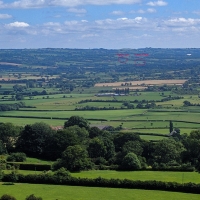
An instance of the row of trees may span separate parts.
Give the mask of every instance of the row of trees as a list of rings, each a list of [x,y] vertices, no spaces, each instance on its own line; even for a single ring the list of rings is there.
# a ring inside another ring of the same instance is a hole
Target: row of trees
[[[56,131],[54,130],[48,125],[44,123],[36,123],[22,127],[15,126],[9,123],[4,123],[0,124],[0,153],[22,152],[31,157],[35,157],[55,161],[53,167],[56,169],[64,167],[71,171],[90,169],[97,165],[101,167],[111,166],[109,167],[125,170],[145,169],[150,166],[155,169],[177,166],[192,166],[199,169],[200,157],[200,130],[192,131],[190,135],[185,134],[181,135],[178,133],[166,139],[161,140],[157,142],[153,142],[142,140],[138,134],[132,133],[117,133],[101,130],[96,127],[91,127],[86,119],[76,116],[72,116],[64,125],[64,129]]]

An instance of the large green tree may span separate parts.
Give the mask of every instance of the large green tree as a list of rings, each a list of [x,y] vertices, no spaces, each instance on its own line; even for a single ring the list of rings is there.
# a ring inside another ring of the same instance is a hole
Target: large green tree
[[[122,149],[125,143],[131,141],[141,141],[141,139],[139,135],[134,133],[121,133],[121,132],[117,134],[114,137],[114,143],[116,151],[122,151]]]
[[[18,139],[17,144],[17,149],[25,153],[29,156],[38,157],[42,157],[46,154],[48,154],[49,153],[45,151],[48,149],[48,145],[51,143],[54,133],[55,133],[50,126],[42,122],[38,123],[35,123],[31,125],[26,125],[22,131],[21,134]]]
[[[91,162],[89,158],[88,153],[86,149],[79,145],[73,145],[75,146],[70,146],[62,153],[62,157],[56,161],[54,165],[54,169],[57,169],[63,167],[67,169],[67,170],[74,171],[80,171],[82,170],[91,168]]]
[[[89,122],[85,119],[83,117],[77,116],[71,116],[64,124],[64,128],[72,126],[77,125],[82,128],[83,127],[87,130],[89,130],[90,126],[89,127]]]
[[[121,168],[121,169],[126,170],[137,170],[141,168],[141,164],[136,154],[132,153],[128,153],[123,159],[122,161]]]
[[[182,159],[182,154],[185,150],[185,149],[182,143],[173,139],[165,139],[158,141],[154,146],[154,152],[153,154],[155,162],[160,163],[158,164],[163,163],[167,164],[174,163],[181,163]]]
[[[199,162],[200,154],[200,130],[195,130],[191,132],[189,136],[185,135],[182,138],[182,142],[186,150],[183,154],[184,163],[185,162],[189,162],[193,165],[196,165],[197,162]]]
[[[91,139],[89,143],[88,150],[89,156],[92,158],[105,157],[106,153],[107,153],[106,148],[103,141],[101,141],[103,140],[97,137],[96,137],[92,139]]]
[[[16,143],[18,137],[22,128],[18,126],[16,126],[11,123],[0,123],[0,141],[2,141],[2,143],[6,149],[8,153],[14,150],[14,147]]]
[[[129,141],[124,144],[122,150],[123,153],[128,154],[126,153],[131,153],[131,152],[136,154],[137,156],[141,156],[143,151],[143,149],[141,143],[141,141],[140,143],[137,139],[136,141]]]
[[[66,128],[62,130],[58,130],[54,135],[53,138],[51,146],[50,144],[49,152],[53,152],[50,154],[52,155],[52,159],[56,159],[61,157],[62,152],[69,146],[71,146],[83,144],[83,145],[87,143],[88,137],[88,131],[84,128],[80,128],[80,127],[76,125],[74,126],[66,127]]]

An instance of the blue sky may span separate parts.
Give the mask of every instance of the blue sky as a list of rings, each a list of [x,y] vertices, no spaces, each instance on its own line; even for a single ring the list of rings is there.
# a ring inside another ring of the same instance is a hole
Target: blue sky
[[[159,48],[200,48],[200,0],[4,0],[0,1],[0,48],[45,48],[49,47],[54,48],[106,48],[110,49],[129,48],[142,48],[146,47]]]

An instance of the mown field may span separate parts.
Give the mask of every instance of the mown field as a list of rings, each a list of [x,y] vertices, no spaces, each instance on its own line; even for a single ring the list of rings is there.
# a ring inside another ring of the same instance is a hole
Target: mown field
[[[141,180],[141,181],[152,180],[160,181],[171,182],[186,183],[191,182],[196,183],[200,183],[200,174],[196,172],[176,172],[156,171],[123,171],[103,170],[94,170],[92,171],[83,171],[79,173],[72,173],[72,176],[76,177],[85,178],[96,178],[100,177],[109,179],[114,178],[122,179]]]
[[[33,194],[38,197],[40,196],[45,200],[75,200],[109,200],[113,199],[118,200],[146,200],[144,199],[153,200],[157,200],[166,199],[175,200],[179,199],[184,200],[199,200],[199,194],[192,194],[172,192],[157,191],[130,189],[126,189],[104,188],[88,187],[66,186],[51,185],[29,184],[19,184],[21,183],[13,185],[0,185],[0,196],[6,193],[16,197],[17,200],[23,200],[31,194]]]

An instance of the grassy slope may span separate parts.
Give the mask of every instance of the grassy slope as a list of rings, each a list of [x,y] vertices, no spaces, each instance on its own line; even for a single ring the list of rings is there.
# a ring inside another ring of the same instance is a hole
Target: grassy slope
[[[171,192],[141,190],[121,189],[101,188],[82,187],[68,186],[46,185],[24,184],[17,184],[9,186],[4,185],[0,185],[0,196],[6,193],[15,196],[19,200],[23,200],[27,196],[31,194],[35,194],[35,196],[41,197],[45,200],[56,200],[54,199],[63,200],[100,200],[104,199],[105,200],[109,199],[109,200],[113,199],[118,200],[142,200],[140,199],[157,200],[166,199],[175,200],[179,199],[184,200],[198,200],[200,195],[194,194],[190,194]]]

